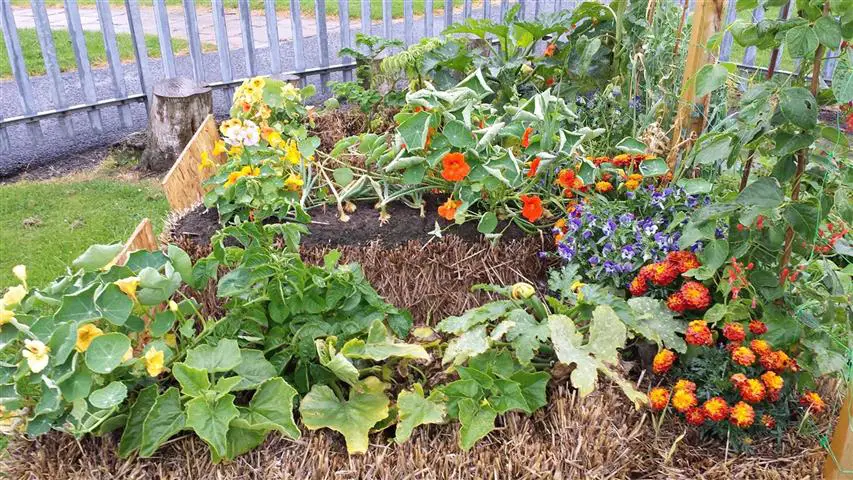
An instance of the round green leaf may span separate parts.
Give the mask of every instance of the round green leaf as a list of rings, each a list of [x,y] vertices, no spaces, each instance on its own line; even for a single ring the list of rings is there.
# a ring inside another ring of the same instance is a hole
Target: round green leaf
[[[804,129],[811,129],[817,124],[818,106],[816,100],[808,89],[801,87],[791,87],[781,91],[779,97],[779,103],[781,111],[787,120],[795,125]]]
[[[807,57],[813,54],[818,47],[819,39],[813,28],[806,24],[791,28],[786,34],[785,41],[788,53],[794,58],[800,58]]]
[[[129,338],[121,333],[109,333],[95,338],[91,343],[85,354],[85,361],[87,366],[95,373],[106,374],[110,373],[121,363],[121,359],[131,346]]]
[[[98,309],[104,318],[115,325],[123,325],[127,320],[133,308],[133,301],[126,295],[113,283],[108,284],[99,291],[95,299],[95,305]]]
[[[837,20],[828,16],[822,16],[815,21],[814,29],[820,43],[830,50],[834,50],[838,48],[842,40],[842,35],[840,26]]]
[[[117,381],[113,381],[105,387],[91,393],[89,400],[92,406],[101,409],[107,409],[118,405],[126,399],[127,395],[127,387],[122,383]]]

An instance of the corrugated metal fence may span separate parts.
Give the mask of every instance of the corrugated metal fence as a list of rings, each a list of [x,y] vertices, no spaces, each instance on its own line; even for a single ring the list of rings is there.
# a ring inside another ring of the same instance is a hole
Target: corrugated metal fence
[[[78,84],[74,86],[60,70],[53,33],[57,8],[50,13],[43,0],[30,0],[32,26],[35,30],[43,58],[50,99],[48,109],[43,98],[38,101],[25,62],[16,19],[23,10],[8,0],[0,0],[0,24],[21,106],[20,114],[0,118],[0,152],[7,151],[10,145],[7,128],[24,123],[33,142],[41,142],[43,134],[40,122],[53,117],[63,135],[72,136],[75,132],[70,117],[85,111],[89,122],[76,127],[101,132],[104,128],[102,116],[104,109],[118,109],[118,120],[123,128],[132,127],[131,105],[138,102],[147,102],[153,82],[182,74],[179,64],[183,62],[196,82],[224,90],[227,100],[233,87],[249,77],[261,74],[280,75],[319,76],[323,86],[333,73],[340,72],[345,80],[351,79],[353,64],[349,58],[337,59],[337,48],[351,46],[355,30],[391,37],[402,37],[409,45],[421,37],[437,35],[436,20],[445,26],[469,17],[502,18],[512,4],[520,3],[522,18],[535,18],[541,13],[573,8],[579,1],[547,0],[460,0],[423,0],[327,0],[337,2],[337,31],[331,43],[326,0],[313,0],[313,12],[302,12],[310,0],[264,0],[262,13],[259,0],[230,0],[229,7],[236,1],[236,10],[226,7],[225,0],[211,0],[200,6],[193,0],[169,0],[151,0],[151,7],[141,7],[138,0],[124,0],[122,6],[115,0],[96,0],[94,8],[81,9],[76,0],[64,0],[63,11],[77,70]],[[97,88],[87,48],[81,11],[85,13],[87,30],[99,30],[104,42],[109,83],[108,88]],[[134,62],[122,63],[116,34],[117,26],[131,35]],[[146,31],[154,30],[159,41],[159,60],[150,59],[146,44]],[[176,31],[186,41],[189,61],[175,53],[171,42]],[[741,66],[756,69],[755,47],[747,48]],[[721,60],[729,60],[732,44],[731,33],[726,33],[721,50]],[[735,0],[728,0],[726,23],[735,21]],[[831,76],[835,54],[830,51],[823,75]],[[69,104],[67,89],[76,89],[81,103]],[[350,7],[359,11],[360,25],[350,23]],[[753,14],[753,21],[761,21],[764,10],[758,7]],[[228,27],[239,28],[240,36],[229,36]],[[371,17],[381,9],[381,21],[375,24]],[[395,7],[401,7],[402,19],[394,18]],[[307,37],[316,37],[316,48],[306,42]],[[293,54],[283,59],[288,42]],[[215,46],[216,53],[204,53],[208,45]],[[213,42],[202,43],[202,33]],[[278,21],[287,12],[288,21]],[[129,83],[128,76],[136,77]]]

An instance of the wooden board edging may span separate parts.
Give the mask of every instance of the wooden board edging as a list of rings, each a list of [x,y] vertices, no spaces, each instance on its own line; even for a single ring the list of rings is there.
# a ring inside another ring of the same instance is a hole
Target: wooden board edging
[[[161,182],[172,211],[183,210],[200,202],[205,194],[202,183],[214,173],[214,168],[199,169],[203,152],[207,152],[211,161],[217,164],[224,163],[227,158],[225,154],[213,155],[213,150],[216,142],[220,140],[220,135],[213,114],[207,116],[202,124],[185,147],[176,161]]]
[[[148,218],[144,218],[138,225],[125,244],[123,248],[115,258],[114,263],[118,265],[122,265],[126,262],[129,255],[134,251],[143,250],[154,251],[158,249],[159,245],[156,237],[154,233],[152,224]]]

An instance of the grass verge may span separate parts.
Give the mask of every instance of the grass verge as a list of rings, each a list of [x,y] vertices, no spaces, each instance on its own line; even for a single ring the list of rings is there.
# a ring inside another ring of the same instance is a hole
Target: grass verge
[[[103,168],[96,172],[82,173],[63,178],[43,181],[24,181],[0,186],[0,289],[16,283],[11,271],[14,265],[25,264],[28,270],[29,282],[33,285],[43,285],[62,273],[65,266],[92,244],[124,242],[143,217],[151,218],[156,232],[160,230],[169,208],[164,194],[156,179],[138,179],[128,174],[121,174],[114,170]]]
[[[45,69],[43,57],[36,30],[32,28],[19,28],[18,32],[27,70],[30,75],[45,75]],[[64,72],[78,69],[76,63],[68,31],[64,30],[56,30],[52,32],[59,69]],[[83,31],[89,60],[93,67],[104,66],[107,62],[106,51],[101,33],[96,31]],[[134,60],[133,46],[131,34],[119,33],[116,35],[119,52],[122,61]],[[12,73],[5,43],[0,42],[0,78],[12,77]],[[145,40],[149,58],[160,58],[160,44],[156,35],[146,35]],[[188,50],[188,42],[181,39],[172,39],[173,50],[177,53],[183,53]]]

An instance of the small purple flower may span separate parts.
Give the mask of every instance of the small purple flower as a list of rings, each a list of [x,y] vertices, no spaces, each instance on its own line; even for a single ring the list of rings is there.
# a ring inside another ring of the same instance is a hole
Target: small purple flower
[[[578,219],[577,218],[573,218],[567,223],[567,227],[569,231],[575,232],[582,226],[582,222]]]
[[[634,192],[630,191],[628,192],[626,192],[626,198],[630,200],[634,199],[635,197],[635,196]]]
[[[558,247],[558,253],[561,257],[567,261],[571,261],[575,254],[575,249],[570,245],[565,243],[561,243]]]
[[[605,261],[603,265],[606,273],[610,274],[617,273],[617,264],[609,260]]]
[[[697,197],[693,195],[688,195],[687,198],[686,202],[686,206],[689,208],[695,208],[697,207],[699,202]]]
[[[620,214],[619,221],[620,223],[625,224],[630,224],[634,219],[634,215],[631,213],[625,213],[621,215]]]
[[[598,256],[594,255],[593,256],[589,258],[589,263],[592,265],[597,265],[599,262],[600,264],[600,259]]]
[[[615,232],[618,226],[618,224],[614,221],[612,219],[608,219],[607,223],[602,227],[602,232],[605,236],[610,235]]]
[[[640,109],[641,107],[641,97],[639,96],[634,96],[628,103],[629,108],[636,110]]]
[[[602,249],[602,253],[606,254],[610,253],[613,249],[614,248],[612,244],[613,243],[607,242],[603,245]]]
[[[633,258],[636,253],[633,245],[627,245],[622,248],[621,253],[623,259],[629,260]]]
[[[537,253],[538,258],[541,260],[547,259],[548,253],[544,251],[541,251]]]
[[[706,206],[711,204],[711,199],[709,196],[705,196],[703,199],[703,204],[706,205]]]
[[[587,229],[582,232],[582,237],[585,239],[587,239],[591,237],[593,233],[591,230]]]
[[[715,237],[716,239],[720,239],[725,238],[725,234],[722,228],[716,228],[715,231]]]

